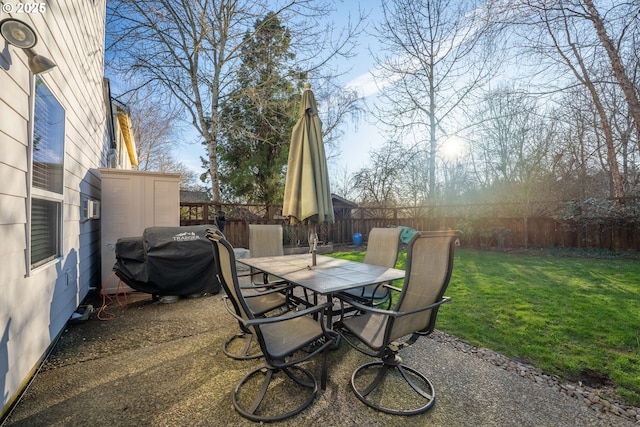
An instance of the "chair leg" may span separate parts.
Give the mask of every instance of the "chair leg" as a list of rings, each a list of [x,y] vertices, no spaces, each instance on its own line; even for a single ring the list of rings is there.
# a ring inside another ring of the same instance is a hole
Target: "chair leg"
[[[223,351],[225,355],[233,359],[238,360],[249,360],[258,358],[263,356],[261,351],[254,353],[250,353],[253,340],[253,334],[244,332],[234,335],[225,341],[223,345]],[[230,345],[235,341],[240,339],[244,340],[244,344],[239,352],[235,352],[229,349]]]
[[[418,371],[401,363],[390,363],[382,361],[376,361],[361,366],[352,374],[351,381],[352,388],[357,397],[364,403],[373,408],[386,413],[398,415],[416,415],[427,411],[435,404],[435,392],[432,384],[428,378]]]
[[[278,369],[266,366],[250,371],[238,384],[235,388],[232,396],[235,409],[242,416],[252,421],[265,422],[279,421],[298,414],[311,405],[317,395],[318,387],[317,381],[313,374],[308,369],[297,366],[292,366],[288,368]],[[283,383],[279,381],[272,381],[278,373],[283,373],[294,382]],[[294,370],[302,374],[306,379],[294,374]],[[258,385],[260,374],[264,377]],[[281,410],[274,414],[270,412],[275,410]],[[270,385],[274,392],[269,393]],[[292,409],[286,410],[294,405],[298,405]],[[309,396],[305,398],[305,395],[310,392]],[[282,413],[283,407],[286,412]],[[275,392],[275,388],[280,389]]]
[[[388,296],[387,305],[386,309],[389,310],[391,309],[392,301],[391,295],[389,294]]]
[[[327,379],[328,375],[327,369],[328,361],[328,352],[329,348],[326,348],[322,353],[322,358],[321,379],[321,388],[322,390],[326,390]]]

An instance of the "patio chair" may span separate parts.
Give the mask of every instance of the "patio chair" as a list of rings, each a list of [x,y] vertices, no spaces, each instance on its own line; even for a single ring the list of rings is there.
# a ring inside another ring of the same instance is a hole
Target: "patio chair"
[[[436,232],[418,232],[409,243],[406,276],[402,289],[386,285],[392,292],[400,292],[394,310],[385,310],[361,304],[351,299],[347,302],[356,306],[360,313],[352,317],[343,317],[334,324],[334,329],[352,346],[363,353],[375,357],[381,357],[380,361],[367,363],[356,369],[351,378],[351,385],[357,397],[368,406],[387,413],[401,415],[412,415],[422,413],[431,408],[435,402],[435,390],[429,379],[417,370],[404,364],[398,353],[402,349],[415,343],[419,337],[430,334],[434,329],[439,306],[451,299],[443,296],[452,274],[455,232],[440,231]],[[341,293],[340,298],[348,298]]]
[[[273,311],[278,310],[289,311],[289,303],[288,294],[290,286],[283,282],[270,287],[264,286],[253,285],[241,287],[241,291],[246,297],[248,307],[255,316],[262,317]],[[223,353],[229,357],[238,360],[248,360],[262,357],[262,352],[255,349],[253,338],[252,330],[240,323],[240,332],[232,336],[223,343]],[[218,230],[209,229],[207,235],[208,239],[213,234],[223,237],[225,236]],[[219,261],[217,256],[214,257],[217,263],[216,270],[221,278]],[[237,343],[242,340],[242,344]]]
[[[283,229],[281,225],[261,224],[249,224],[249,247],[251,258],[280,256],[284,255],[283,240]],[[295,301],[295,304],[303,304],[307,306],[313,305],[306,290],[304,290],[304,300],[300,299],[293,295],[293,286],[277,277],[254,269],[248,274],[238,276],[241,277],[248,275],[252,276],[252,283],[257,286],[266,287],[284,287],[289,302]]]
[[[363,262],[369,264],[391,268],[395,267],[397,261],[399,246],[399,240],[402,229],[397,227],[391,228],[372,228],[369,233],[367,248]],[[353,289],[345,291],[344,293],[362,303],[373,306],[380,306],[386,303],[389,309],[391,305],[391,301],[389,289],[381,284],[377,285],[370,285],[360,288]]]
[[[227,311],[238,320],[242,328],[253,330],[265,358],[266,365],[249,372],[235,387],[232,396],[234,407],[239,414],[253,421],[268,422],[281,420],[298,414],[312,403],[317,395],[318,381],[310,370],[298,365],[322,352],[321,379],[321,388],[326,390],[328,349],[334,342],[337,335],[326,330],[324,316],[325,311],[330,307],[330,302],[298,311],[290,311],[280,316],[259,318],[253,313],[248,304],[249,299],[243,294],[239,285],[235,264],[235,257],[231,246],[221,234],[212,229],[207,237],[214,243],[214,247],[219,263],[220,281],[226,292],[224,299]],[[301,351],[312,343],[321,341],[325,342],[313,350]],[[276,376],[283,378],[276,381]]]
[[[263,224],[249,224],[249,249],[251,258],[263,257],[280,256],[284,255],[283,242],[283,229],[281,225]],[[275,286],[287,283],[278,279],[263,272],[252,269],[250,273],[253,285],[264,286],[266,285]]]

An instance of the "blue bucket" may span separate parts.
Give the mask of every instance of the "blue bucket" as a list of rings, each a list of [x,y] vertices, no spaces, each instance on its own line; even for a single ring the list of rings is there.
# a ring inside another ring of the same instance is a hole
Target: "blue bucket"
[[[363,241],[363,239],[362,234],[358,233],[354,233],[352,236],[353,243],[355,246],[359,246],[362,245]]]

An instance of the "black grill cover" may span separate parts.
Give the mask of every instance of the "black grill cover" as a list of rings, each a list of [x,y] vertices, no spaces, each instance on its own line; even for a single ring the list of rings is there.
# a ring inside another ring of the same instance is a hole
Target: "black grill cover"
[[[136,290],[160,296],[183,296],[201,293],[219,293],[220,285],[216,276],[216,268],[212,243],[206,237],[206,231],[213,225],[199,225],[183,227],[151,227],[144,230],[142,237],[135,237],[118,239],[115,250],[116,262],[113,269],[118,277],[129,286]]]

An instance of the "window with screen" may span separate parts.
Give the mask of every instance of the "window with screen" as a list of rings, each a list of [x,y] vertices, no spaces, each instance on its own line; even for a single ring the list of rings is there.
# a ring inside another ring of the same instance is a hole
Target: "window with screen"
[[[34,105],[32,151],[31,222],[31,267],[35,268],[61,256],[62,212],[63,201],[64,143],[64,133],[65,111],[42,80],[36,75]]]

